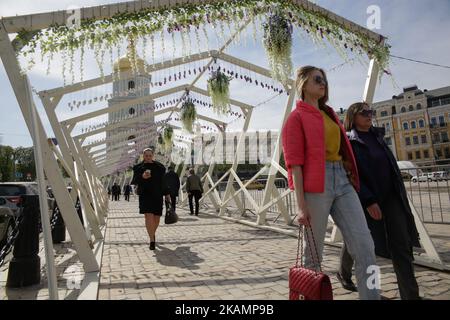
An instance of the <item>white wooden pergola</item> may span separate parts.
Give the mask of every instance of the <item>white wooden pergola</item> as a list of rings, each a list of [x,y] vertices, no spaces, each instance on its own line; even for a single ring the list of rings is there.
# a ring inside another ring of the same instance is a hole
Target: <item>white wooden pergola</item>
[[[41,192],[45,189],[44,174],[52,188],[68,231],[87,275],[83,284],[84,288],[95,290],[95,280],[99,272],[104,230],[108,209],[108,196],[105,188],[115,181],[123,186],[129,178],[125,173],[142,151],[156,137],[148,134],[156,127],[171,126],[177,130],[181,127],[166,122],[150,124],[145,127],[134,127],[144,117],[140,115],[115,123],[108,123],[104,126],[78,135],[72,134],[78,123],[126,109],[131,106],[175,94],[185,95],[186,90],[208,97],[208,91],[197,86],[197,82],[205,73],[206,67],[191,82],[89,112],[63,121],[59,120],[55,110],[65,95],[114,82],[113,74],[62,87],[37,92],[57,140],[57,146],[48,138],[36,109],[28,76],[21,74],[19,64],[9,35],[24,30],[39,30],[48,28],[52,24],[64,24],[69,16],[65,10],[45,13],[1,18],[0,23],[0,55],[24,118],[32,136],[38,157],[37,166]],[[272,206],[276,204],[286,224],[292,224],[292,219],[282,200],[293,191],[279,192],[275,185],[275,179],[278,172],[287,178],[287,171],[279,165],[281,150],[279,135],[271,162],[244,184],[238,176],[238,152],[231,167],[218,181],[213,181],[215,162],[211,162],[207,171],[202,178],[205,192],[201,201],[209,200],[220,216],[226,215],[226,209],[233,201],[242,213],[245,209],[239,197],[243,194],[258,217],[254,225],[266,225],[266,212]],[[223,52],[237,35],[233,34],[218,50],[211,50],[146,66],[150,73],[206,59],[208,68],[214,61],[223,61],[271,79],[271,71]],[[81,18],[98,20],[110,17],[118,13],[133,12],[150,8],[156,10],[186,3],[213,3],[218,1],[157,0],[153,1],[134,1],[81,9]],[[305,0],[292,0],[295,4],[324,15],[351,30],[362,33],[383,45],[384,37]],[[373,100],[379,71],[376,61],[371,59],[362,99],[370,104]],[[421,221],[415,212],[416,222],[420,233],[423,246],[432,262],[443,265]],[[249,126],[254,106],[232,99],[229,103],[241,109],[245,119],[238,143],[238,150],[244,146],[245,133]],[[262,204],[257,204],[246,188],[262,174],[269,175],[264,191]],[[278,125],[279,133],[292,109],[295,97],[294,81],[290,80],[283,88],[288,94],[281,121]],[[198,115],[199,119],[209,122],[219,129],[217,144],[222,143],[220,138],[227,128],[227,123],[210,116]],[[86,144],[86,138],[117,128],[126,129],[122,132],[91,144]],[[180,111],[179,102],[175,106],[154,111],[155,116],[168,114],[168,118]],[[72,193],[68,192],[58,165],[57,159],[71,177]],[[53,255],[48,227],[44,225],[44,233],[47,229],[46,252],[50,271]],[[78,196],[82,205],[85,224],[84,228],[79,219],[74,205]],[[228,177],[224,195],[220,196],[217,186]],[[339,234],[334,227],[331,242],[340,240]],[[57,298],[56,284],[49,283],[49,288],[53,288],[52,298]],[[186,195],[180,190],[181,203],[186,205]],[[187,169],[186,163],[180,163],[182,177]],[[129,78],[132,73],[123,73],[120,77]],[[240,31],[247,27],[248,21],[242,24]],[[235,182],[240,186],[237,190],[233,186]],[[42,206],[40,212],[47,212]],[[49,273],[49,281],[53,278]]]

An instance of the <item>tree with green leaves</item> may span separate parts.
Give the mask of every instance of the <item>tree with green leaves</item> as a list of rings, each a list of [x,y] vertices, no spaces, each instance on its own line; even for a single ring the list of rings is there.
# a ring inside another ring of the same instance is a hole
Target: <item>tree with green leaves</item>
[[[4,146],[0,145],[0,181],[5,182],[14,180],[14,150],[12,147],[8,146]]]

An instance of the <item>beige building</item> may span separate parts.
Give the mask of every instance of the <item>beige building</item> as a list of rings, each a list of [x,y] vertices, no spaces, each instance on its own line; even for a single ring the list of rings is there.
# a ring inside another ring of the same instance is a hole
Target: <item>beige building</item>
[[[450,120],[450,87],[446,87],[433,90],[421,90],[416,86],[411,86],[403,89],[401,94],[394,96],[389,100],[374,103],[372,107],[376,112],[374,119],[374,125],[386,128],[386,141],[396,157],[398,161],[411,161],[421,166],[429,165],[444,164],[450,163],[450,154],[449,127],[447,124]]]

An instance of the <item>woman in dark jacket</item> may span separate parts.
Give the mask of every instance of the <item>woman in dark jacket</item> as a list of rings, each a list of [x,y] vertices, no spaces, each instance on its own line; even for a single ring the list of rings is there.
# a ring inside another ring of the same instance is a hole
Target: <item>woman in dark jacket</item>
[[[384,141],[384,129],[372,127],[372,116],[373,112],[366,103],[355,103],[349,107],[344,124],[356,159],[360,181],[360,190],[358,194],[366,215],[367,222],[374,241],[376,254],[383,257],[392,259],[398,283],[401,299],[420,299],[418,286],[414,274],[412,246],[420,247],[418,234],[398,165],[391,151]],[[351,280],[353,261],[344,244],[341,254],[341,265],[338,277],[344,287],[350,290],[355,289]]]
[[[139,198],[139,206],[140,214],[144,214],[146,227],[150,240],[150,250],[155,250],[156,244],[156,231],[159,225],[162,214],[163,200],[163,196],[166,196],[166,200],[169,200],[168,192],[164,182],[165,170],[164,165],[154,159],[154,153],[153,149],[147,148],[143,150],[143,162],[138,164],[133,167],[133,178],[131,184],[137,186],[137,191]]]

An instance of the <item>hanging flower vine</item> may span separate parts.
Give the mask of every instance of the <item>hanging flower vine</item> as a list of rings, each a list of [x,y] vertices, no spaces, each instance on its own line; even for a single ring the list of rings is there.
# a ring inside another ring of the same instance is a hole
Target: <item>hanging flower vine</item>
[[[272,12],[264,25],[264,42],[274,74],[280,81],[285,81],[290,73],[290,49],[292,41],[292,26],[301,28],[317,43],[327,41],[342,53],[367,54],[369,58],[374,58],[382,70],[388,69],[390,47],[383,43],[384,38],[375,39],[364,30],[353,29],[332,19],[324,13],[311,8],[298,5],[294,1],[282,0],[229,0],[203,4],[186,3],[170,8],[162,8],[158,10],[146,9],[135,12],[120,13],[106,19],[82,19],[80,26],[51,25],[48,29],[37,31],[20,31],[14,41],[16,51],[32,62],[32,56],[39,48],[42,55],[52,58],[54,53],[65,50],[70,53],[79,49],[83,51],[85,45],[94,50],[99,64],[103,64],[103,54],[112,47],[119,47],[131,34],[136,40],[150,36],[152,43],[152,61],[154,57],[154,34],[160,33],[162,45],[161,53],[164,58],[166,48],[164,32],[182,32],[181,36],[186,37],[192,27],[202,30],[209,49],[208,33],[205,26],[214,24],[216,27],[212,30],[221,38],[224,26],[230,29],[232,24],[240,25],[244,21],[253,21],[256,29],[260,24],[261,18]],[[185,51],[192,47],[192,41],[198,42],[198,38],[187,40]],[[99,65],[100,72],[103,72],[104,66]]]
[[[171,145],[172,147],[173,135],[173,128],[169,126],[164,128],[163,137],[166,148],[170,148]]]
[[[187,99],[187,100],[183,102],[181,109],[181,119],[183,126],[188,132],[193,133],[193,125],[196,119],[197,119],[197,115],[196,108],[193,102],[189,99]]]
[[[292,74],[292,62],[291,58],[292,44],[292,34],[293,30],[292,25],[289,20],[284,17],[281,12],[276,12],[268,16],[267,22],[263,24],[264,35],[263,38],[263,43],[269,60],[269,64],[271,68],[273,78],[286,86],[287,85]]]
[[[231,79],[218,69],[217,71],[213,71],[207,85],[209,94],[211,98],[213,106],[214,111],[219,114],[224,114],[228,111],[230,106],[229,89],[229,83]]]

